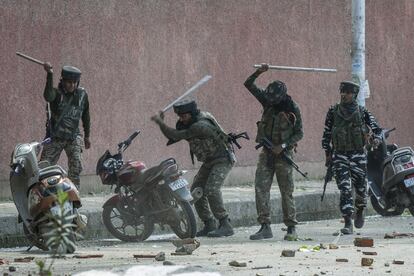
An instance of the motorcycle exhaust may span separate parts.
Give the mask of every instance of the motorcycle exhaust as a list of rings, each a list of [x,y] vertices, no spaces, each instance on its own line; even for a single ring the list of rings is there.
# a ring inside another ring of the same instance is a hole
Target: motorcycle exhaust
[[[191,193],[191,194],[193,198],[194,199],[190,201],[190,204],[193,204],[203,196],[203,189],[200,187],[198,187],[194,189]]]

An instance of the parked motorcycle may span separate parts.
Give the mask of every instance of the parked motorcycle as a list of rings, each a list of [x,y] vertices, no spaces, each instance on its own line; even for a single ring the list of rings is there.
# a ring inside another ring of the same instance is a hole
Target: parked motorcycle
[[[45,251],[49,250],[47,243],[47,233],[51,231],[52,227],[49,223],[53,217],[58,217],[61,213],[61,207],[56,202],[58,190],[67,192],[68,198],[63,207],[63,212],[67,215],[68,221],[62,223],[73,224],[79,227],[84,227],[87,225],[80,225],[79,216],[72,216],[78,214],[77,210],[81,205],[78,191],[76,187],[67,177],[66,171],[58,165],[51,165],[46,161],[39,162],[37,157],[44,143],[50,141],[50,138],[40,143],[37,142],[17,144],[12,154],[10,165],[11,166],[10,179],[11,194],[19,214],[18,221],[19,223],[23,222],[23,229],[25,234],[31,245],[30,249],[33,245]],[[74,244],[76,227],[71,228],[67,230],[69,234],[67,238]],[[73,253],[77,248],[73,246],[69,246],[66,253]]]
[[[165,225],[169,225],[175,234],[182,239],[195,237],[196,231],[196,219],[191,204],[194,199],[188,188],[188,183],[182,176],[185,172],[178,169],[175,159],[171,158],[164,160],[157,166],[149,168],[141,161],[124,161],[122,154],[128,148],[132,141],[140,132],[136,131],[128,139],[118,144],[118,152],[113,155],[107,150],[98,160],[96,171],[104,185],[113,185],[116,194],[106,201],[103,207],[103,222],[110,233],[118,239],[129,242],[146,240],[153,232],[155,223],[159,224],[163,230]],[[198,190],[192,194],[197,198],[201,197],[200,191]]]
[[[379,145],[375,148],[371,148],[368,152],[368,159],[367,168],[369,191],[371,203],[376,212],[383,216],[394,216],[401,215],[407,207],[413,216],[414,214],[414,150],[410,147],[404,147],[398,148],[397,144],[387,144],[386,141],[389,135],[394,129],[383,131]]]

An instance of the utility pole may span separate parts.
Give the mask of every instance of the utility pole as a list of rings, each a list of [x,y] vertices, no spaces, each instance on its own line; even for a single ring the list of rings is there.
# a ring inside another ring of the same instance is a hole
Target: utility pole
[[[360,84],[360,92],[358,96],[358,103],[363,106],[365,106],[365,98],[369,98],[369,87],[368,82],[365,78],[365,0],[352,0],[352,77],[353,81]]]

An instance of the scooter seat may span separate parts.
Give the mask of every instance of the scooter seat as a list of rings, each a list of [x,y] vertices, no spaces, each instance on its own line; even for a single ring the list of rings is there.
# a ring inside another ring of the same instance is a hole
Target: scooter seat
[[[39,172],[39,181],[40,181],[48,177],[55,175],[59,175],[64,176],[67,174],[66,172],[61,166],[57,165],[52,165],[54,166],[50,166],[40,169]]]

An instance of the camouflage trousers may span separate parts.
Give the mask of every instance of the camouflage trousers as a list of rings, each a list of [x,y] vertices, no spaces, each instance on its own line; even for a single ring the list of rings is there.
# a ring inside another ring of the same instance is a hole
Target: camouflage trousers
[[[233,165],[225,158],[206,163],[203,163],[195,177],[191,189],[191,191],[197,187],[201,187],[203,190],[203,196],[198,200],[194,204],[198,215],[202,221],[206,221],[212,218],[212,216],[219,220],[226,217],[228,215],[224,207],[221,188],[225,179],[229,173]]]
[[[340,191],[340,211],[345,216],[352,215],[354,211],[354,206],[352,190],[352,185],[355,187],[355,208],[362,208],[366,207],[367,189],[367,181],[366,177],[367,165],[367,159],[366,154],[362,151],[356,151],[354,152],[334,152],[332,158],[336,181],[338,188]]]
[[[270,191],[275,173],[276,175],[277,183],[278,183],[282,201],[283,222],[288,226],[293,226],[297,224],[296,215],[296,210],[293,195],[294,188],[292,167],[280,158],[268,153],[264,148],[259,156],[255,177],[255,187],[256,207],[258,215],[258,222],[261,224],[265,223],[270,224],[271,222],[270,207]],[[293,155],[290,151],[289,155]]]
[[[44,145],[41,156],[41,161],[46,160],[52,165],[56,164],[60,157],[62,151],[64,150],[67,156],[68,162],[68,177],[72,180],[75,185],[80,186],[80,174],[82,170],[82,153],[83,141],[81,136],[79,136],[73,140],[67,140],[56,138],[52,138],[51,143]]]

